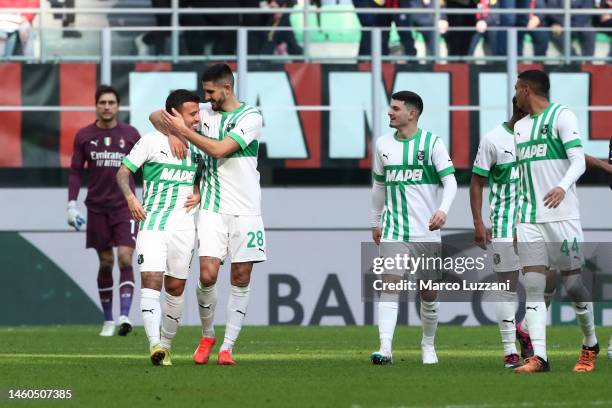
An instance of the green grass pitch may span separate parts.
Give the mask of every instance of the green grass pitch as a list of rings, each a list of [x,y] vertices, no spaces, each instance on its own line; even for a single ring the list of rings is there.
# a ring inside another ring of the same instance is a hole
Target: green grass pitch
[[[369,361],[369,353],[377,349],[377,327],[245,327],[234,351],[235,367],[216,367],[216,349],[207,366],[195,366],[190,358],[199,340],[199,327],[181,327],[175,340],[172,367],[153,367],[148,358],[146,339],[142,326],[127,337],[100,338],[98,326],[47,326],[32,327],[0,328],[0,373],[1,405],[7,403],[7,389],[72,388],[74,396],[71,402],[37,401],[18,405],[107,407],[116,406],[143,407],[157,406],[176,407],[434,407],[466,408],[529,407],[612,407],[612,361],[606,358],[607,341],[611,333],[609,328],[599,329],[601,350],[596,371],[587,375],[570,372],[578,355],[581,336],[576,326],[551,327],[548,331],[549,358],[552,370],[549,374],[517,375],[502,367],[501,347],[496,326],[472,327],[441,326],[438,331],[437,348],[440,363],[436,366],[423,366],[420,361],[420,327],[398,327],[395,336],[394,364],[390,366],[372,366]],[[216,334],[222,339],[222,329]]]

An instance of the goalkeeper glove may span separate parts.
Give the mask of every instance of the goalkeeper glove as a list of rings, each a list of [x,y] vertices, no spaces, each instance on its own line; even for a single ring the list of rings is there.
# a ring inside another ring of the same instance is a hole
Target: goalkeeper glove
[[[67,215],[67,219],[68,225],[74,227],[76,231],[80,231],[81,227],[82,227],[86,224],[86,220],[80,214],[76,207],[76,201],[73,200],[68,202]]]

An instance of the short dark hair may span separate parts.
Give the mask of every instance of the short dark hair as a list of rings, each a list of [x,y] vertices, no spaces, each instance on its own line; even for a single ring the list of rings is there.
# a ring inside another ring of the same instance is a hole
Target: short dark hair
[[[233,73],[230,67],[227,64],[221,63],[220,64],[216,64],[209,67],[206,70],[203,74],[201,80],[203,82],[214,82],[216,83],[222,80],[228,82],[233,89],[234,85],[234,78]]]
[[[419,95],[414,92],[410,91],[400,91],[392,94],[392,99],[401,101],[407,105],[411,105],[415,107],[421,116],[423,110],[423,103],[422,99]]]
[[[172,113],[173,108],[179,111],[184,103],[188,102],[192,102],[199,103],[201,98],[193,92],[185,89],[179,89],[171,92],[166,99],[165,108],[168,113]]]
[[[518,77],[519,79],[529,83],[530,86],[537,95],[542,96],[548,99],[549,97],[550,85],[550,81],[548,75],[544,72],[540,70],[528,70],[519,74]]]
[[[103,94],[112,93],[116,96],[117,104],[120,104],[120,97],[118,92],[114,87],[107,85],[99,85],[95,93],[95,102],[97,106],[97,104],[100,98]]]

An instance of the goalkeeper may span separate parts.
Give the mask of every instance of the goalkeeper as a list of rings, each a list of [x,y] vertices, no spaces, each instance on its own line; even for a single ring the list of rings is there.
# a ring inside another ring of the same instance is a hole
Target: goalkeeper
[[[140,137],[138,131],[130,125],[118,121],[117,116],[120,99],[118,92],[112,87],[103,85],[97,89],[95,96],[96,110],[96,121],[78,131],[75,137],[69,180],[68,203],[68,224],[78,231],[85,226],[85,220],[76,208],[76,202],[79,192],[83,170],[86,164],[88,171],[88,190],[86,200],[88,224],[87,231],[86,248],[95,248],[100,262],[97,281],[100,299],[105,321],[100,336],[114,336],[116,326],[113,316],[113,279],[112,272],[115,260],[113,250],[116,246],[120,276],[119,292],[120,296],[120,316],[117,324],[119,328],[118,334],[124,336],[132,330],[132,325],[128,317],[131,306],[134,287],[134,279],[132,265],[132,257],[136,241],[136,223],[131,217],[126,201],[115,182],[115,176],[124,156],[129,153]],[[130,182],[130,188],[134,191],[134,182],[133,177]]]

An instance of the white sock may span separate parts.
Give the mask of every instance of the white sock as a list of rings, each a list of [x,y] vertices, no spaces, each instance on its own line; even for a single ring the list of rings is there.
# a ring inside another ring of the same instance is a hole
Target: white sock
[[[184,294],[179,296],[175,296],[165,293],[165,297],[162,303],[162,312],[161,335],[161,346],[165,349],[171,349],[172,341],[176,334],[180,319],[182,315],[184,300]]]
[[[546,334],[547,312],[544,296],[544,292],[546,284],[546,275],[536,272],[526,272],[524,279],[524,284],[526,291],[526,306],[525,319],[528,323],[529,333],[534,350],[534,354],[547,361],[546,342]]]
[[[246,315],[249,299],[249,294],[250,290],[249,286],[243,287],[232,286],[231,287],[231,292],[227,307],[226,325],[224,341],[220,349],[221,350],[231,350],[233,347],[240,333],[244,319]]]
[[[504,350],[504,355],[517,354],[516,343],[515,345],[516,329],[515,324],[516,304],[517,292],[499,291],[497,293],[497,297],[495,307],[496,315],[501,336],[502,343]]]
[[[579,325],[583,333],[583,345],[588,347],[592,347],[597,344],[597,340],[595,332],[594,318],[593,311],[593,302],[573,302],[574,309],[576,314],[576,318]]]
[[[198,285],[196,290],[199,312],[202,328],[202,335],[206,337],[215,337],[214,325],[213,325],[215,309],[217,302],[217,291],[216,284],[208,287],[204,286],[199,280]]]
[[[160,291],[147,288],[141,288],[141,310],[144,327],[149,341],[150,346],[152,346],[160,343],[160,328],[161,314],[160,295]]]
[[[421,301],[421,305],[420,310],[423,332],[421,345],[428,345],[433,346],[438,323],[438,316],[439,302],[435,301],[431,302]]]
[[[587,301],[590,297],[589,291],[587,289],[584,285],[580,274],[573,274],[568,276],[564,276],[563,279],[564,286],[568,294],[568,296],[572,301],[576,315],[576,319],[583,333],[583,346],[592,347],[598,342],[595,334],[595,330],[593,310],[593,303]]]
[[[397,321],[399,296],[398,294],[382,293],[378,305],[378,321],[380,344],[380,352],[386,355],[391,355],[392,351],[392,342]]]

